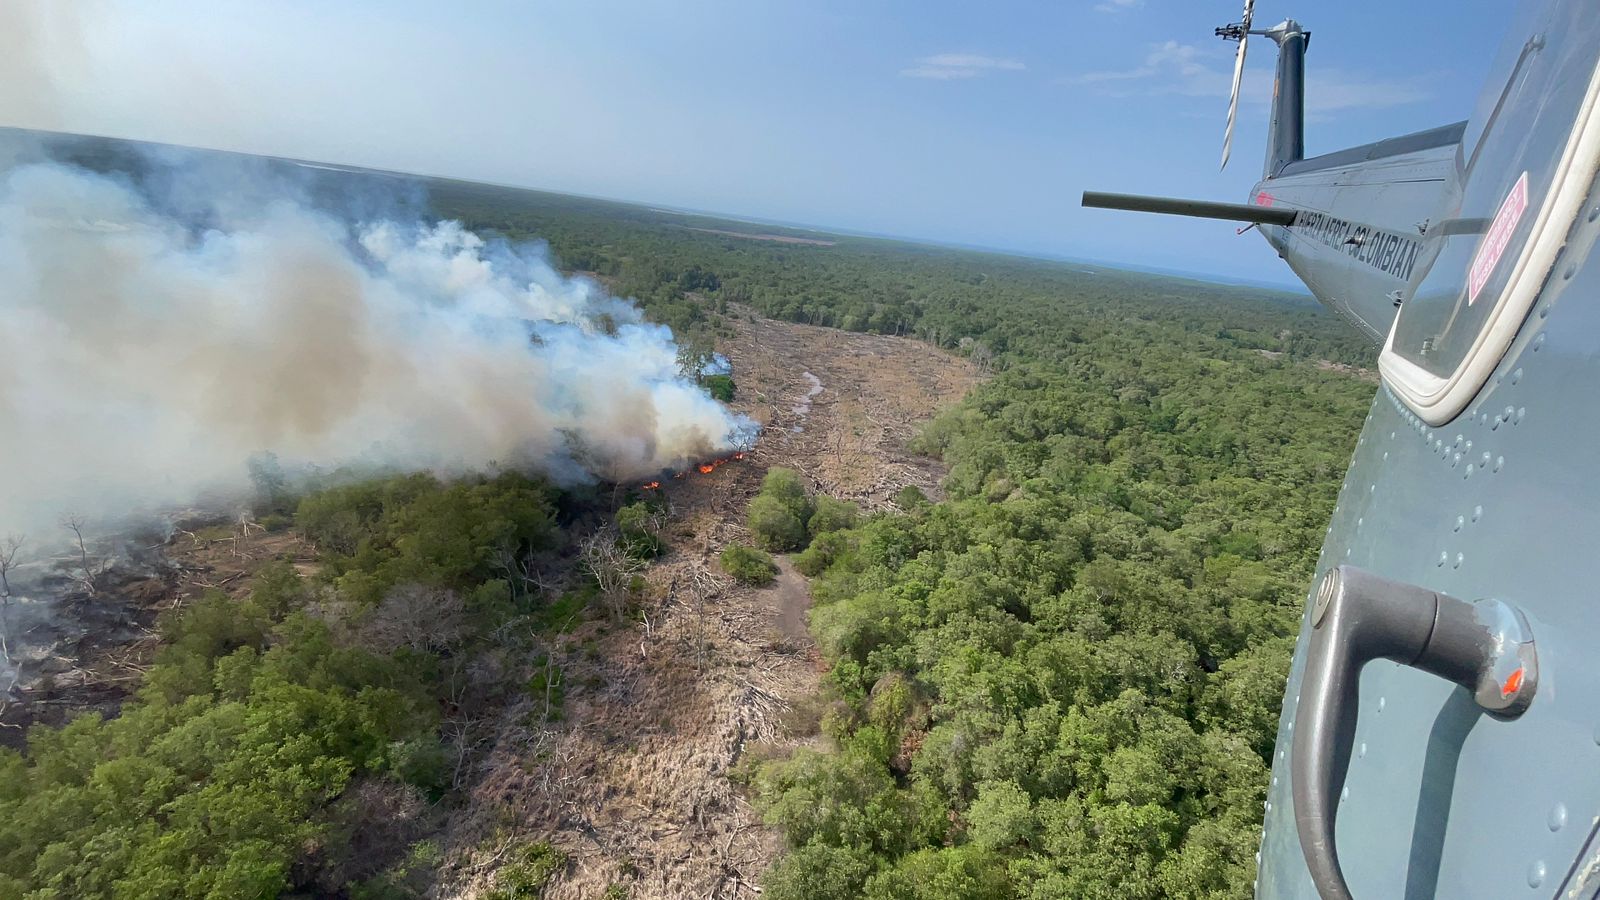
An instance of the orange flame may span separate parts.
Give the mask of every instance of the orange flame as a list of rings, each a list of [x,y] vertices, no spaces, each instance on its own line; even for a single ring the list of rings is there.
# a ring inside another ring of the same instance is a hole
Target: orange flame
[[[682,471],[672,474],[674,479],[684,479],[693,471],[697,470],[701,474],[709,474],[728,462],[743,460],[748,456],[746,451],[738,451],[727,456],[711,460],[697,465],[692,469]],[[641,485],[641,489],[650,490],[659,489],[662,485],[658,479]]]

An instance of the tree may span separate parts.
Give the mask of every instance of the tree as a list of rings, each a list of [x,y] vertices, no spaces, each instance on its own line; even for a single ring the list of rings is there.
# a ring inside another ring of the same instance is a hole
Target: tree
[[[788,551],[801,549],[807,541],[806,527],[813,512],[814,506],[802,477],[792,469],[776,467],[769,470],[764,477],[761,492],[751,503],[747,510],[747,524],[761,546],[772,551]]]
[[[1029,795],[1013,781],[994,781],[979,784],[977,798],[969,809],[967,815],[969,837],[977,846],[992,850],[1005,850],[1027,845],[1033,840],[1037,824]]]
[[[863,895],[866,900],[1004,900],[1014,895],[1002,856],[975,847],[966,846],[922,850],[904,857],[893,866],[869,879]]]
[[[994,357],[993,352],[984,341],[973,341],[968,350],[968,358],[975,366],[980,374],[985,375],[991,374],[992,370]]]
[[[290,511],[288,482],[277,456],[269,450],[251,456],[247,462],[249,476],[255,491],[255,510],[258,515]]]
[[[820,495],[815,498],[813,511],[808,522],[808,531],[813,537],[826,533],[850,529],[856,525],[859,515],[859,509],[855,503],[837,499],[824,495]]]
[[[0,543],[0,667],[6,674],[4,687],[0,689],[0,715],[10,705],[14,688],[21,676],[21,664],[13,658],[10,648],[10,613],[12,594],[7,575],[13,566],[24,539],[22,535],[7,535]]]
[[[767,900],[856,900],[862,896],[862,889],[874,869],[875,859],[868,853],[853,849],[833,847],[822,843],[811,843],[798,848],[783,856],[763,880]]]
[[[795,567],[804,574],[811,577],[820,575],[849,552],[853,546],[854,534],[848,528],[818,533],[811,541],[807,548],[794,558]],[[814,524],[818,517],[813,517]]]
[[[715,350],[709,337],[698,333],[685,337],[679,336],[676,363],[679,375],[686,380],[698,381],[706,367],[715,357]]]
[[[368,614],[360,626],[360,644],[376,653],[390,654],[402,647],[418,652],[453,650],[461,644],[468,632],[465,602],[457,591],[407,583],[391,589],[377,607]]]
[[[760,495],[752,500],[747,510],[747,525],[759,544],[765,549],[782,552],[798,549],[804,545],[806,538],[805,523],[793,510],[775,497]]]
[[[18,554],[25,541],[25,536],[17,534],[12,534],[0,539],[0,598],[10,599],[12,593],[8,578],[9,572],[14,568]]]
[[[91,597],[95,596],[97,589],[96,579],[99,573],[99,563],[91,563],[83,533],[85,522],[80,516],[71,515],[62,520],[62,525],[73,533],[79,556],[79,565],[77,580],[82,590]]]
[[[910,511],[928,504],[928,499],[922,490],[914,485],[906,485],[895,494],[894,501],[896,506],[905,511]]]
[[[799,473],[791,469],[775,466],[764,475],[760,496],[769,497],[782,505],[795,515],[804,525],[809,518],[812,510],[812,505],[806,483]]]

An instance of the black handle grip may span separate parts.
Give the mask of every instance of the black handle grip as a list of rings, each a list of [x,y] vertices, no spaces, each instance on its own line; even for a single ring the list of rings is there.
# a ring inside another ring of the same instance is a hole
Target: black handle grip
[[[1392,581],[1350,566],[1340,566],[1326,573],[1314,600],[1312,627],[1295,719],[1292,753],[1292,779],[1296,826],[1309,872],[1324,900],[1352,900],[1339,863],[1335,834],[1337,812],[1358,721],[1358,690],[1360,669],[1369,661],[1385,658],[1427,671],[1469,689],[1478,705],[1501,719],[1519,716],[1532,700],[1537,680],[1536,654],[1524,616],[1506,604],[1490,600],[1472,604],[1416,586]]]

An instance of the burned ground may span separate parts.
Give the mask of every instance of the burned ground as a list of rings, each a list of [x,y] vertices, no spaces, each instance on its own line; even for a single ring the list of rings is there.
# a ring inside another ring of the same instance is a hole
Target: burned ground
[[[59,725],[88,710],[112,717],[139,683],[160,645],[157,624],[162,614],[181,607],[210,590],[219,590],[238,600],[249,593],[252,574],[267,561],[289,558],[303,575],[315,571],[315,550],[289,531],[268,534],[259,526],[193,510],[168,513],[164,518],[91,539],[87,547],[87,571],[70,542],[12,574],[13,594],[4,604],[6,657],[17,665],[3,673],[8,689],[0,708],[0,745],[21,748],[26,725]]]

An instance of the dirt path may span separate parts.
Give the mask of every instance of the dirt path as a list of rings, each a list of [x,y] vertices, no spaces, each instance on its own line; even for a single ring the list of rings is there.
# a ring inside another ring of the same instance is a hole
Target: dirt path
[[[768,467],[784,465],[804,473],[818,490],[878,509],[908,483],[935,494],[941,473],[934,462],[909,454],[904,445],[925,418],[959,398],[978,379],[966,362],[910,339],[855,334],[771,321],[734,310],[736,337],[720,346],[733,362],[740,410],[764,423],[763,436],[746,460],[668,483],[670,552],[647,573],[653,599],[639,622],[592,622],[559,642],[553,651],[565,675],[566,697],[561,721],[543,724],[531,698],[500,716],[472,801],[450,827],[444,895],[470,897],[492,884],[498,851],[516,841],[548,840],[570,859],[543,896],[557,900],[599,897],[615,885],[631,900],[756,897],[755,883],[780,850],[779,837],[767,829],[728,775],[752,743],[789,747],[814,739],[817,718],[800,710],[816,693],[820,668],[805,618],[811,600],[805,579],[784,559],[776,583],[760,590],[738,585],[720,573],[716,557],[729,542],[748,539],[742,524],[745,507]]]
[[[812,602],[808,583],[805,577],[798,572],[787,557],[777,557],[778,575],[770,589],[763,592],[769,596],[773,606],[776,627],[785,638],[808,647],[812,645],[807,616]]]

